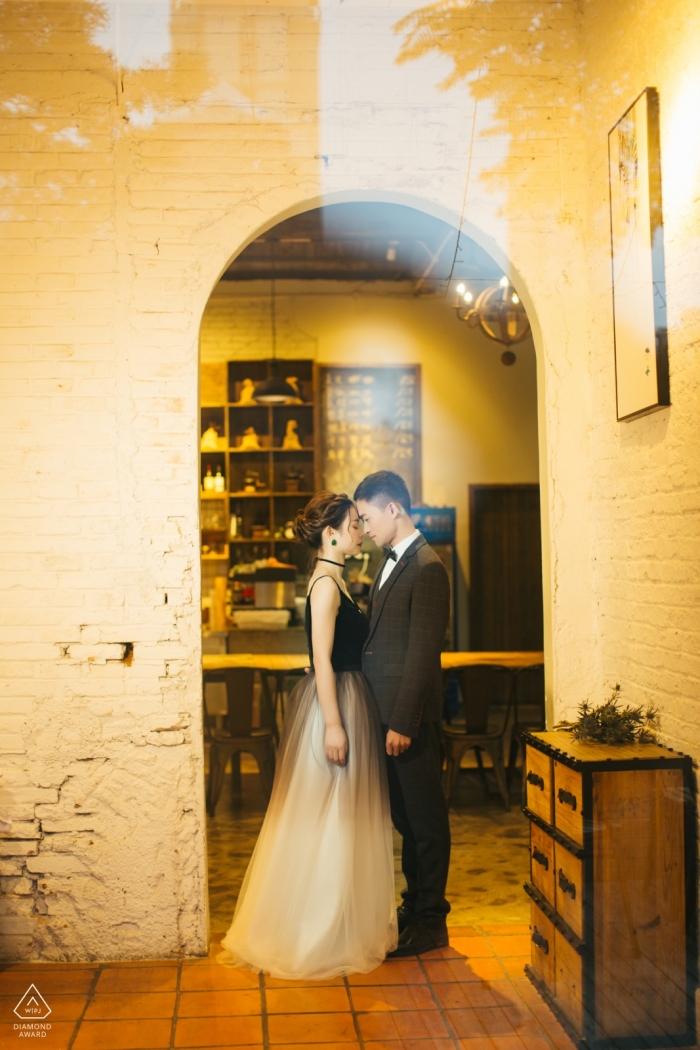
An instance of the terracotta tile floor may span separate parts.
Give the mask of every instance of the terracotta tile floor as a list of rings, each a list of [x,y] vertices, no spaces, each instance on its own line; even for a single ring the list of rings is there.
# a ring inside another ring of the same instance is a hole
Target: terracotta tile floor
[[[171,1048],[210,1048],[259,1047],[274,1050],[469,1050],[574,1050],[572,1043],[522,973],[529,949],[528,926],[498,924],[451,928],[451,947],[413,959],[387,962],[369,974],[318,982],[292,982],[260,977],[250,972],[221,966],[216,961],[221,934],[214,934],[208,958],[125,963],[55,964],[9,964],[0,969],[0,1049],[19,1047],[20,1032],[13,1028],[14,1007],[32,982],[52,1009],[41,1045],[48,1050],[153,1050]]]

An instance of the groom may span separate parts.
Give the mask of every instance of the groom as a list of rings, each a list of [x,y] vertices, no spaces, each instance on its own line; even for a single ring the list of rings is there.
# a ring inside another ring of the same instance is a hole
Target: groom
[[[387,766],[392,819],[403,840],[402,867],[407,884],[398,913],[400,937],[393,957],[419,954],[448,944],[446,916],[451,908],[445,897],[451,845],[447,806],[441,784],[440,730],[443,700],[440,656],[449,619],[450,588],[446,570],[423,536],[415,529],[410,514],[410,496],[404,481],[394,472],[380,471],[364,478],[353,495],[367,535],[379,546],[385,548],[385,558],[375,578],[369,596],[370,632],[363,651],[362,667],[376,698],[386,742]]]

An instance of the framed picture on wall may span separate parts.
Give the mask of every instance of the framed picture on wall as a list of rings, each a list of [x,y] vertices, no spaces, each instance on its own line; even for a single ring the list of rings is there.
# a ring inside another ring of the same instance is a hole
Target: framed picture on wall
[[[646,87],[611,130],[608,137],[616,395],[618,420],[629,420],[670,405],[663,235],[658,92]]]

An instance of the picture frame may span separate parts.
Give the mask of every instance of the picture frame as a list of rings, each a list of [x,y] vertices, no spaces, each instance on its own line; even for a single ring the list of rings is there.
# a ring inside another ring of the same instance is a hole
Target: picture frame
[[[608,134],[610,220],[617,420],[632,420],[670,405],[670,400],[660,152],[659,99],[657,90],[648,86],[635,99]]]

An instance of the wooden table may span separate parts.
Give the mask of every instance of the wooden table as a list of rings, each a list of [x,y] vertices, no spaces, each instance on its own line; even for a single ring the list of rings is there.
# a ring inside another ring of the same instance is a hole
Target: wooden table
[[[205,680],[207,672],[221,671],[230,668],[256,668],[266,671],[275,676],[276,684],[273,706],[279,727],[284,716],[284,675],[302,671],[309,663],[308,656],[304,654],[289,654],[271,653],[263,654],[239,653],[237,654],[203,654],[202,663]],[[446,651],[441,654],[442,667],[445,672],[462,667],[484,664],[495,665],[515,670],[544,663],[544,652],[520,652],[506,651],[494,652],[472,651],[462,652]]]
[[[271,653],[263,654],[239,653],[237,654],[204,654],[202,658],[203,671],[216,671],[231,668],[260,668],[275,672],[292,672],[303,668],[309,665],[308,654],[289,654]]]
[[[536,651],[497,651],[493,652],[483,651],[474,651],[458,652],[446,651],[441,654],[441,661],[443,670],[449,670],[457,668],[482,664],[496,665],[511,668],[521,668],[544,664],[544,653]]]
[[[256,654],[241,653],[237,654],[205,654],[202,658],[203,671],[215,671],[229,668],[248,667],[262,668],[275,673],[293,672],[309,665],[308,656],[304,654]],[[476,651],[460,652],[447,651],[440,654],[443,671],[478,664],[493,664],[513,668],[533,666],[544,662],[544,652],[480,652]]]

